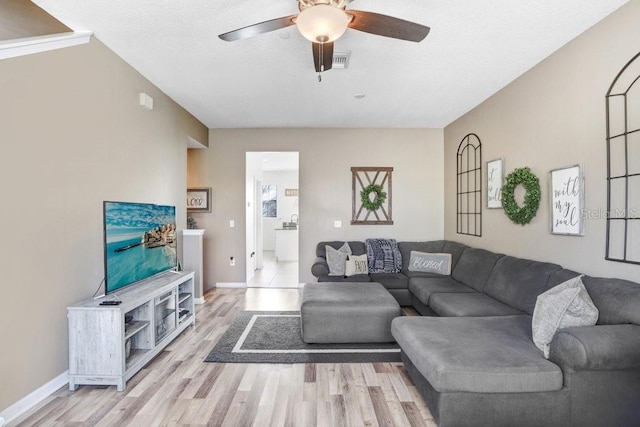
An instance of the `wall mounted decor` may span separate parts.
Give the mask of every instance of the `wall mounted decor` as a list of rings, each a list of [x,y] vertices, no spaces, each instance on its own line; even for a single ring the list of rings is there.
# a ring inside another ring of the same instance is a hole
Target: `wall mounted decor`
[[[352,219],[351,224],[356,225],[392,225],[392,177],[393,167],[352,167]]]
[[[535,216],[539,207],[541,194],[539,180],[531,171],[527,166],[522,168],[517,168],[506,177],[506,181],[503,187],[502,196],[502,201],[504,212],[513,223],[524,225],[529,223]],[[523,206],[519,206],[515,199],[515,190],[518,185],[522,185],[526,191]]]
[[[549,178],[551,233],[555,234],[584,236],[584,223],[583,219],[584,201],[584,183],[583,168],[581,164],[550,171]]]
[[[207,213],[211,212],[211,188],[209,187],[207,188],[191,188],[187,189],[187,202],[186,204],[188,213]]]
[[[497,159],[487,162],[487,208],[502,208],[502,188],[504,181],[504,159]]]
[[[457,153],[457,233],[476,236],[482,236],[482,167],[481,144],[479,137],[476,134],[470,133],[463,138],[459,145]]]
[[[606,244],[605,259],[615,261],[636,264],[640,264],[640,113],[640,52],[623,67],[613,81],[606,95],[607,181]]]

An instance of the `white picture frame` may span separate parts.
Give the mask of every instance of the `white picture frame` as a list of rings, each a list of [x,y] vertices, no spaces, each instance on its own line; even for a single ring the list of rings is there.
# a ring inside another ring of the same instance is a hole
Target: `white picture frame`
[[[584,236],[584,220],[582,215],[584,208],[584,179],[583,166],[580,164],[570,166],[549,171],[550,216],[550,226],[552,234],[576,236]]]
[[[501,158],[492,160],[486,163],[487,177],[487,203],[486,205],[488,209],[495,209],[502,208],[502,187],[504,184],[504,159]]]

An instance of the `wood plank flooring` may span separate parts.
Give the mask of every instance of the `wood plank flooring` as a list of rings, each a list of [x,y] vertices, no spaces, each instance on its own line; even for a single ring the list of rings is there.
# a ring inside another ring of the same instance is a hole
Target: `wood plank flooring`
[[[115,387],[82,386],[73,393],[64,388],[57,391],[38,409],[12,425],[30,426],[295,426],[437,426],[423,400],[409,379],[402,363],[346,364],[229,364],[207,363],[203,360],[230,324],[238,310],[299,310],[298,289],[216,289],[206,294],[206,303],[197,310],[195,327],[189,328],[155,359],[128,382],[124,392],[117,392]]]

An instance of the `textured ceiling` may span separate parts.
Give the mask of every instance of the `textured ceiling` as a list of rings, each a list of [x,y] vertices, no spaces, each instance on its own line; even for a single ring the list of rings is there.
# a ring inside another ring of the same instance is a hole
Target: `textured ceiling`
[[[162,90],[210,128],[275,127],[444,127],[477,105],[572,39],[629,0],[492,0],[480,1],[458,0],[354,0],[347,8],[381,13],[430,26],[432,32],[419,44],[349,30],[335,44],[336,51],[351,51],[349,69],[324,72],[320,83],[314,70],[310,43],[299,34],[295,26],[243,40],[228,42],[218,39],[217,35],[250,24],[297,13],[297,2],[293,0],[135,0],[34,0],[37,4],[75,31],[88,30]]]

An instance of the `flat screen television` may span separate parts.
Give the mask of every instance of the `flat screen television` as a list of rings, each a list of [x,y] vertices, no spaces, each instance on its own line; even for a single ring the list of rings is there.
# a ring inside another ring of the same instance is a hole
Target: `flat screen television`
[[[177,264],[176,207],[172,206],[139,203],[105,201],[103,205],[104,235],[105,295],[155,275],[176,268]]]

